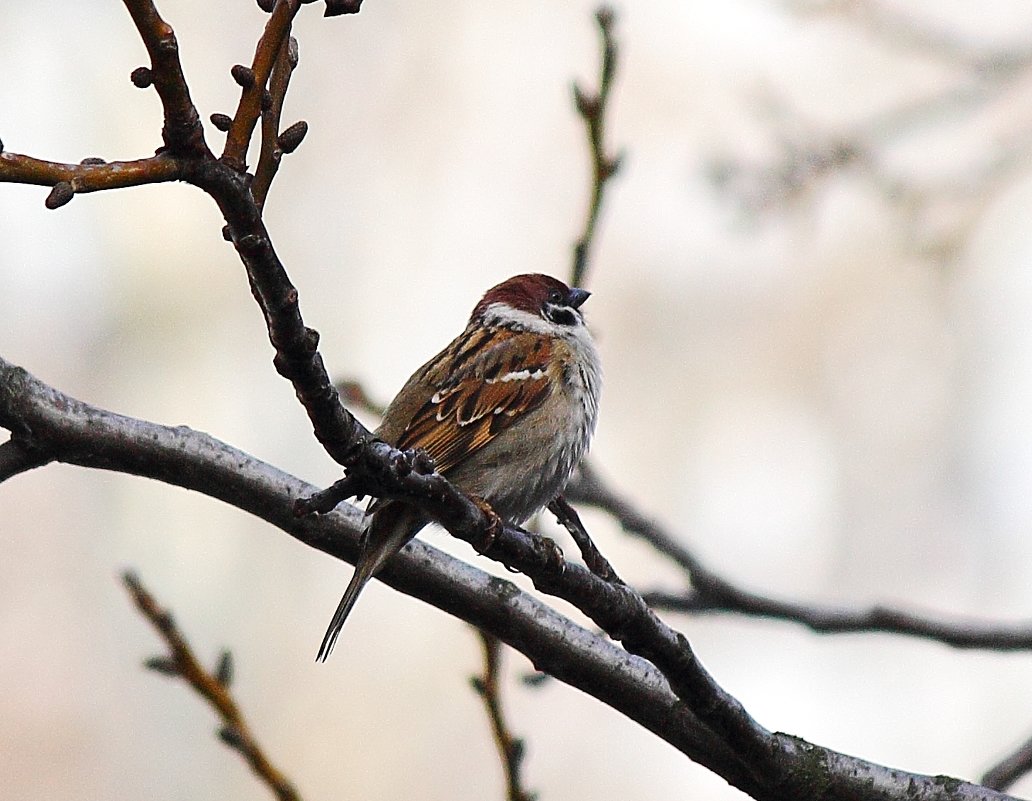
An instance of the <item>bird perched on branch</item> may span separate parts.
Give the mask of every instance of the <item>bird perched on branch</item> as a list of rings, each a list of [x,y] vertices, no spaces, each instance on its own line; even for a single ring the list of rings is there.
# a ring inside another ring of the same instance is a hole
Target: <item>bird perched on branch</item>
[[[512,277],[487,291],[474,308],[466,328],[450,345],[417,370],[390,404],[375,435],[398,449],[422,449],[433,459],[438,472],[463,491],[487,502],[504,521],[519,525],[561,493],[571,473],[586,452],[596,424],[601,383],[600,360],[580,309],[590,293],[540,273]],[[355,572],[329,625],[317,658],[325,661],[362,588],[394,554],[432,520],[422,511],[400,500],[376,501]]]

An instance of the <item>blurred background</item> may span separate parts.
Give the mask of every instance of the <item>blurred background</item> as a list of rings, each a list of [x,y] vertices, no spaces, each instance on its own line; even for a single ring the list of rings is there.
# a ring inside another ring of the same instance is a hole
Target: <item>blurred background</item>
[[[1032,614],[1032,314],[1032,170],[1032,7],[1022,1],[652,2],[617,5],[621,54],[607,136],[626,161],[609,190],[587,285],[607,380],[593,460],[601,473],[726,577],[780,597],[856,606],[881,602],[952,616],[1018,621]],[[141,479],[53,464],[0,485],[0,795],[6,798],[260,798],[267,792],[214,736],[215,716],[187,687],[139,667],[162,647],[116,580],[132,566],[211,664],[225,647],[237,658],[235,691],[269,756],[308,798],[503,798],[502,771],[470,676],[482,670],[478,639],[465,625],[377,584],[368,590],[327,666],[313,656],[351,569],[216,501]],[[594,84],[599,52],[591,2],[427,3],[369,0],[359,16],[322,20],[319,4],[303,10],[295,27],[302,57],[286,102],[284,125],[304,117],[312,130],[275,181],[265,217],[332,374],[359,380],[375,398],[388,400],[412,371],[458,331],[484,288],[528,269],[566,276],[590,186],[587,147],[570,99],[572,80]],[[200,429],[321,486],[338,478],[286,382],[276,376],[262,320],[212,201],[190,186],[164,185],[83,196],[47,213],[44,188],[0,185],[0,354],[75,397],[122,413]],[[767,727],[902,769],[974,779],[1032,733],[1031,654],[960,652],[935,643],[886,635],[816,636],[788,623],[671,615],[713,675]],[[45,11],[35,4],[7,4],[0,39],[0,135],[7,150],[60,161],[146,157],[160,144],[160,103],[127,79],[146,54],[121,3],[91,0]],[[510,654],[504,700],[512,729],[527,740],[526,784],[543,798],[741,799],[743,795],[604,706],[555,681],[533,689],[519,682],[531,665]],[[239,94],[228,68],[250,60],[265,17],[251,1],[163,0],[159,9],[176,30],[191,92],[203,115],[232,112]],[[643,589],[680,589],[683,578],[596,513],[585,520],[616,569]],[[425,538],[488,570],[494,566],[436,530]]]

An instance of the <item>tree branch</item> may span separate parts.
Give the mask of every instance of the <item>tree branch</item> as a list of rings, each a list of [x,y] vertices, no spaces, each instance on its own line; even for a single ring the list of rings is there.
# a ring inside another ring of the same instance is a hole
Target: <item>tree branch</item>
[[[139,160],[107,162],[93,159],[88,159],[77,165],[47,161],[20,154],[3,152],[0,156],[0,182],[6,182],[45,186],[68,185],[70,193],[84,193],[156,183],[181,180],[181,164],[177,159],[164,154]]]
[[[134,75],[140,86],[155,85],[165,112],[163,132],[165,151],[178,157],[123,163],[137,166],[128,178],[115,177],[127,172],[118,165],[70,167],[12,155],[0,157],[0,180],[53,184],[54,188],[46,204],[54,209],[71,199],[75,191],[73,177],[95,189],[165,180],[181,179],[205,191],[215,200],[227,222],[227,232],[246,268],[252,291],[263,313],[275,354],[274,363],[281,375],[290,380],[313,425],[316,437],[331,457],[345,466],[370,434],[341,404],[317,350],[318,333],[305,326],[298,307],[298,295],[277,255],[251,191],[251,178],[239,170],[247,144],[242,135],[252,133],[273,63],[289,33],[290,23],[300,4],[297,0],[279,0],[256,51],[254,66],[246,85],[227,144],[228,159],[216,160],[207,147],[196,109],[192,103],[179,60],[175,34],[149,0],[124,0],[151,57],[152,67],[142,75]],[[87,179],[94,174],[102,180],[95,186]]]
[[[865,609],[847,609],[775,599],[739,587],[709,569],[669,531],[656,521],[648,518],[603,482],[594,470],[585,463],[564,492],[568,499],[607,511],[629,533],[644,540],[679,566],[688,576],[692,586],[689,593],[681,595],[656,592],[646,594],[645,599],[653,608],[695,613],[706,612],[736,613],[782,620],[803,625],[818,633],[884,632],[930,639],[958,648],[1007,651],[1032,649],[1032,623],[1007,625],[989,622],[951,621],[882,606]]]
[[[571,286],[580,286],[585,278],[591,247],[593,243],[606,183],[619,170],[620,158],[608,156],[605,151],[604,133],[610,92],[616,69],[618,49],[612,31],[615,21],[615,14],[611,7],[604,5],[598,8],[595,16],[599,31],[602,50],[598,90],[594,92],[585,91],[575,82],[573,89],[576,110],[585,124],[591,156],[592,183],[587,213],[582,233],[574,247]]]
[[[221,717],[223,725],[219,732],[220,739],[243,756],[257,776],[269,786],[279,801],[300,801],[300,796],[283,773],[274,767],[257,742],[229,690],[232,662],[228,651],[224,653],[216,672],[212,673],[203,668],[167,610],[162,609],[134,572],[125,572],[122,579],[137,608],[152,624],[167,644],[170,652],[167,657],[157,657],[147,660],[146,666],[163,674],[181,677],[203,697]]]
[[[352,563],[358,558],[365,513],[345,503],[331,513],[298,518],[293,511],[294,500],[312,494],[316,488],[205,434],[182,427],[167,427],[115,414],[71,398],[0,358],[0,427],[31,427],[33,445],[51,461],[134,474],[203,493],[266,520],[310,547]],[[434,605],[499,638],[526,655],[537,668],[607,703],[694,758],[749,786],[747,773],[728,748],[712,735],[684,705],[677,703],[662,675],[646,661],[630,655],[616,645],[575,624],[508,581],[491,576],[416,539],[390,561],[377,578],[392,587]]]
[[[19,439],[13,438],[0,444],[0,483],[19,474],[44,465],[50,460],[48,456],[31,447],[25,442]]]
[[[176,155],[187,155],[197,157],[213,157],[204,138],[203,128],[197,110],[192,101],[179,58],[177,40],[173,30],[160,16],[152,0],[124,0],[125,5],[135,24],[151,60],[151,79],[162,103],[164,120],[162,135],[165,149]]]
[[[297,40],[289,35],[281,46],[269,80],[269,107],[262,110],[261,150],[252,185],[252,194],[259,209],[263,209],[271,184],[278,170],[283,154],[293,152],[307,133],[307,123],[301,121],[289,127],[281,137],[279,126],[284,100],[292,74],[298,63],[299,49]]]
[[[961,781],[900,772],[762,728],[702,669],[683,636],[666,627],[628,587],[607,583],[583,567],[565,562],[552,542],[505,525],[486,554],[531,576],[539,588],[573,603],[635,655],[578,626],[506,580],[490,576],[414,539],[379,575],[385,583],[432,604],[488,632],[525,654],[538,669],[582,690],[633,719],[759,801],[811,798],[818,787],[821,800],[942,801],[1005,799],[1005,795]],[[363,512],[347,504],[330,514],[297,518],[292,511],[295,499],[311,494],[312,487],[208,436],[182,427],[170,428],[117,415],[70,398],[0,358],[0,423],[51,460],[141,475],[202,492],[262,517],[310,546],[351,562],[358,556]],[[441,522],[455,535],[482,542],[485,534],[445,503]]]
[[[702,667],[683,636],[665,625],[630,587],[602,580],[588,569],[566,562],[553,542],[500,522],[439,476],[421,471],[418,455],[403,454],[376,440],[341,405],[317,349],[318,335],[303,324],[296,291],[274,249],[242,166],[273,62],[287,36],[297,3],[279,0],[258,47],[253,67],[233,70],[244,91],[228,136],[225,159],[217,161],[209,151],[180,66],[174,33],[146,0],[125,0],[152,59],[151,75],[138,75],[141,85],[152,79],[165,109],[164,149],[180,159],[179,177],[207,192],[219,205],[267,324],[277,370],[291,381],[325,450],[347,469],[351,486],[381,497],[398,497],[421,507],[456,536],[483,548],[487,556],[529,576],[538,588],[574,604],[640,660],[580,628],[503,580],[487,576],[414,541],[383,570],[383,580],[493,633],[528,656],[541,669],[606,701],[759,800],[811,797],[818,787],[823,801],[843,799],[991,799],[1005,796],[962,782],[893,771],[764,729]],[[349,506],[323,516],[294,517],[295,501],[314,489],[212,439],[183,428],[171,429],[115,415],[70,399],[0,358],[0,424],[10,429],[17,447],[36,449],[43,459],[133,473],[196,489],[256,513],[312,546],[354,560],[361,512]],[[607,41],[609,17],[601,11],[598,18],[607,57],[616,53]],[[66,202],[73,192],[68,182],[57,182],[51,199]],[[327,14],[358,7],[356,2],[328,3]],[[600,103],[613,69],[604,57]],[[594,223],[589,213],[588,242]]]
[[[278,0],[257,45],[252,64],[242,85],[242,94],[229,131],[222,157],[223,161],[239,171],[246,170],[246,153],[256,124],[265,103],[271,102],[271,97],[266,98],[267,85],[275,63],[288,41],[293,20],[301,6],[300,0]]]
[[[557,519],[567,530],[576,543],[589,570],[604,580],[609,582],[624,583],[610,563],[600,552],[588,533],[575,509],[570,505],[563,495],[558,495],[549,505],[549,510],[553,512]]]
[[[1011,754],[1007,756],[984,774],[981,780],[983,785],[1001,791],[1006,790],[1023,776],[1032,771],[1032,739],[1029,739]]]
[[[475,676],[472,680],[473,687],[483,700],[488,716],[494,740],[505,771],[507,792],[507,801],[532,801],[537,795],[524,789],[522,785],[521,770],[524,753],[524,743],[522,739],[514,736],[506,724],[501,706],[500,675],[500,666],[502,654],[502,644],[499,639],[482,631],[478,631],[484,654],[484,672],[482,676]]]

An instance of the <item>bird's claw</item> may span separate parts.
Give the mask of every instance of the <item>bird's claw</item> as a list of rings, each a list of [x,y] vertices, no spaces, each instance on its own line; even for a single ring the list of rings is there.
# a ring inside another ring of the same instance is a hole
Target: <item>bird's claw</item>
[[[488,519],[488,525],[484,530],[480,539],[474,546],[478,553],[484,554],[491,549],[504,527],[504,523],[488,502],[478,496],[470,495],[471,499]]]

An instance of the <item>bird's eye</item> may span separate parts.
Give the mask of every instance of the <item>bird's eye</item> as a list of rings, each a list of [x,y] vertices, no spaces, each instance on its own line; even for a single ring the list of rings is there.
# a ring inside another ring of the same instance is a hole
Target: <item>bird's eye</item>
[[[548,296],[548,302],[556,304],[562,302],[563,296],[561,292],[557,290],[552,290]]]

